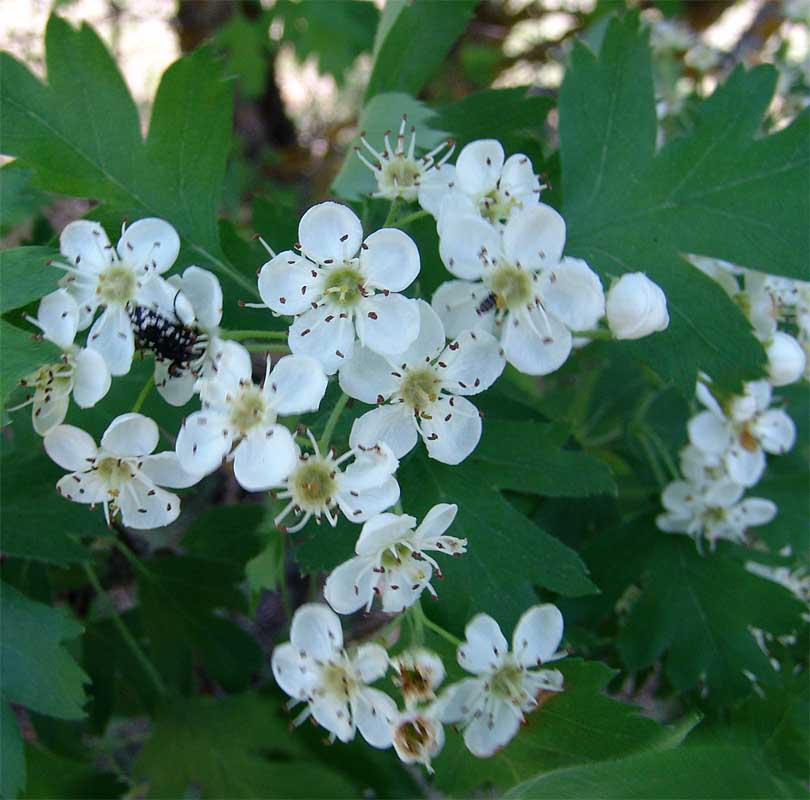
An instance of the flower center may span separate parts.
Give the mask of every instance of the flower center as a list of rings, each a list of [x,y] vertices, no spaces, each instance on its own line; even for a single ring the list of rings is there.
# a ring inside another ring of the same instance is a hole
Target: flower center
[[[263,393],[258,387],[252,386],[240,391],[232,403],[230,418],[231,423],[240,433],[245,434],[263,421],[268,409]]]
[[[432,693],[429,681],[429,677],[417,669],[412,669],[401,665],[399,672],[399,684],[402,691],[403,695],[421,698],[429,697]]]
[[[437,399],[443,383],[432,367],[423,367],[407,371],[400,384],[399,393],[404,402],[410,407],[417,411],[423,410]]]
[[[394,732],[394,736],[401,750],[411,756],[417,758],[435,739],[434,726],[420,716],[400,724]]]
[[[384,162],[382,166],[382,173],[380,177],[380,184],[392,188],[413,187],[418,185],[418,179],[422,171],[419,164],[414,159],[410,159],[403,156],[396,156],[391,159]]]
[[[323,670],[321,676],[321,684],[326,694],[337,695],[348,697],[352,695],[356,688],[356,682],[354,678],[346,668],[340,664],[329,664]]]
[[[512,196],[495,189],[492,193],[483,197],[479,202],[480,212],[483,217],[493,224],[504,224],[508,221],[510,214],[515,207],[522,205],[519,200]]]
[[[292,498],[302,510],[314,512],[325,510],[328,506],[336,491],[337,485],[334,478],[335,472],[323,459],[316,457],[310,457],[307,461],[303,462],[293,473],[289,481],[289,486]]]
[[[495,269],[488,281],[490,289],[495,296],[498,308],[512,310],[529,305],[533,297],[531,276],[524,270],[516,266],[506,265]]]
[[[523,694],[523,670],[513,662],[508,661],[503,666],[494,673],[490,679],[490,690],[493,695],[519,703]]]
[[[355,306],[364,295],[364,288],[365,278],[359,270],[349,264],[329,271],[324,292],[336,304],[346,308]]]
[[[389,570],[400,567],[403,562],[411,557],[411,550],[402,544],[396,544],[393,548],[397,555],[389,549],[384,552],[381,558],[381,566],[387,570]]]
[[[759,441],[747,428],[743,428],[739,436],[740,445],[748,452],[756,452],[759,448]]]
[[[131,467],[127,460],[109,456],[101,459],[95,464],[95,470],[100,477],[112,492],[116,493],[124,483],[131,479],[132,475]]]
[[[130,267],[122,264],[116,264],[99,273],[97,292],[103,304],[111,304],[124,305],[134,298],[137,288],[136,276]]]

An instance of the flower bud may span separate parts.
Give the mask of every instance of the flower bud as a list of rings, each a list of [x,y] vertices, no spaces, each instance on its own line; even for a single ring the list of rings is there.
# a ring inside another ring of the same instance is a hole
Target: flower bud
[[[800,379],[806,366],[806,356],[799,342],[792,336],[778,330],[772,337],[766,346],[766,350],[768,358],[768,367],[770,383],[774,386],[784,386],[792,383]]]
[[[625,274],[611,286],[607,296],[606,309],[608,324],[616,339],[638,339],[657,331],[665,330],[669,323],[666,296],[661,288],[641,272]]]

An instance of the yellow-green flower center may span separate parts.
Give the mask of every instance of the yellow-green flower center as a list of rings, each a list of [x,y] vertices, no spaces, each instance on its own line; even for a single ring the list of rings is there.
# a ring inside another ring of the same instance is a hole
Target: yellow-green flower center
[[[417,178],[420,176],[421,172],[420,166],[414,159],[410,159],[403,156],[396,156],[391,159],[383,163],[382,170],[381,183],[392,188],[399,187],[411,187],[416,185]]]
[[[522,693],[522,669],[513,662],[508,662],[495,672],[490,679],[490,690],[493,695],[506,699],[510,698],[515,701],[519,701]]]
[[[131,479],[131,467],[125,459],[109,456],[101,459],[95,464],[95,469],[99,476],[107,485],[114,492],[119,490],[122,484]]]
[[[121,264],[116,264],[99,273],[97,290],[101,303],[123,305],[134,298],[137,288],[137,281],[133,270],[128,266]]]
[[[356,682],[354,678],[344,666],[340,664],[330,664],[324,668],[321,677],[321,684],[327,694],[336,694],[350,697],[356,688]]]
[[[399,391],[401,397],[407,405],[417,411],[421,411],[436,401],[442,386],[442,382],[433,368],[425,367],[407,371],[402,380]]]
[[[515,266],[505,265],[495,269],[488,281],[490,289],[495,296],[498,308],[511,310],[529,305],[532,300],[532,280],[529,273]]]
[[[250,387],[240,391],[232,403],[230,418],[231,423],[240,433],[245,434],[264,421],[267,405],[262,391],[257,387]]]
[[[396,555],[389,549],[384,552],[381,557],[381,566],[388,570],[396,568],[400,566],[401,562],[411,557],[411,550],[402,544],[396,544],[393,549],[396,551]]]
[[[304,462],[298,467],[290,478],[289,485],[292,496],[298,506],[305,510],[314,511],[324,509],[335,494],[337,486],[334,476],[334,469],[322,459],[315,457]]]
[[[508,196],[497,189],[490,194],[482,198],[479,202],[480,212],[483,217],[493,224],[504,224],[508,221],[510,214],[515,207],[522,205],[519,200],[512,196]]]
[[[346,265],[331,270],[328,275],[324,291],[337,305],[349,308],[355,306],[363,296],[363,286],[365,279],[358,269],[350,265]]]

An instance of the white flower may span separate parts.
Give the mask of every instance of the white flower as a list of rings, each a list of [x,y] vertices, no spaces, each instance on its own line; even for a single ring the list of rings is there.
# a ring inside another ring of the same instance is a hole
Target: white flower
[[[293,353],[312,356],[320,360],[327,374],[333,374],[344,360],[352,356],[356,338],[367,348],[384,356],[404,351],[419,334],[419,314],[414,302],[398,293],[410,285],[419,273],[420,261],[418,249],[410,237],[398,229],[382,228],[364,240],[360,220],[348,207],[332,202],[325,202],[310,208],[299,222],[300,255],[291,250],[279,253],[262,267],[258,281],[259,291],[263,301],[274,313],[296,316],[289,330],[289,346]]]
[[[769,380],[772,385],[778,387],[794,383],[802,377],[805,371],[807,359],[805,352],[800,343],[793,336],[778,330],[766,344],[766,353],[768,357],[768,364]]]
[[[543,203],[525,208],[512,216],[501,234],[489,223],[471,215],[453,215],[444,226],[440,242],[440,254],[445,265],[452,274],[462,279],[443,284],[435,293],[432,304],[444,323],[448,336],[456,336],[461,330],[476,328],[499,334],[507,361],[525,374],[544,375],[557,370],[569,356],[572,346],[571,332],[592,329],[604,314],[604,293],[598,277],[583,260],[561,257],[565,241],[565,222],[555,210]]]
[[[222,315],[222,291],[219,281],[212,272],[190,265],[181,276],[176,275],[169,278],[169,283],[181,293],[178,297],[187,302],[189,310],[185,313],[177,312],[178,321],[191,335],[193,342],[189,348],[190,357],[187,361],[156,356],[155,371],[155,385],[162,397],[173,406],[182,406],[190,400],[194,393],[197,380],[211,375],[222,345],[219,335],[219,326]]]
[[[609,328],[616,339],[637,339],[667,328],[669,321],[666,296],[660,287],[640,272],[626,273],[609,288],[606,301],[606,311]]]
[[[434,690],[443,682],[445,675],[445,669],[441,658],[434,652],[425,648],[419,647],[402,652],[390,661],[396,675],[392,680],[402,693],[407,709],[414,709],[418,704],[435,700],[436,696]]]
[[[731,298],[736,299],[741,291],[738,276],[744,274],[745,270],[729,262],[695,254],[688,254],[686,259],[702,272],[719,284]]]
[[[444,227],[447,220],[457,216],[473,216],[500,227],[522,208],[538,204],[542,186],[529,158],[522,154],[516,154],[505,160],[504,149],[497,140],[477,140],[462,148],[454,168],[448,165],[422,182],[419,194],[420,205],[437,218],[440,237],[445,235]]]
[[[464,729],[464,742],[473,755],[483,758],[491,756],[513,738],[524,718],[524,712],[530,712],[538,706],[538,695],[543,692],[563,690],[563,676],[558,670],[532,669],[563,657],[565,653],[557,652],[563,633],[563,620],[560,611],[552,604],[533,606],[523,614],[515,627],[511,651],[498,625],[488,614],[477,614],[465,628],[466,639],[458,648],[457,659],[460,666],[477,677],[464,679],[448,688],[439,700],[438,715],[443,722],[460,724]]]
[[[445,740],[444,729],[433,708],[408,710],[399,712],[392,725],[392,736],[394,749],[401,761],[406,764],[420,763],[424,765],[429,773],[434,773],[430,762],[443,748]]]
[[[684,533],[693,537],[699,545],[701,537],[705,537],[713,548],[718,539],[725,539],[738,543],[743,543],[747,527],[765,524],[771,521],[777,513],[777,508],[773,502],[762,498],[747,498],[741,501],[745,488],[727,478],[715,482],[699,485],[684,481],[676,481],[669,484],[662,494],[662,500],[666,513],[659,515],[655,521],[660,530],[672,533]]]
[[[679,20],[657,19],[650,24],[651,32],[650,43],[654,53],[658,54],[662,53],[679,52],[687,51],[692,45],[695,38],[688,26]]]
[[[329,448],[323,455],[312,433],[307,430],[315,455],[298,452],[299,462],[288,476],[280,484],[281,490],[275,495],[280,499],[289,501],[275,519],[275,524],[283,531],[292,533],[302,529],[313,515],[319,524],[323,516],[334,527],[337,523],[339,509],[350,522],[361,523],[393,506],[399,500],[400,490],[394,475],[398,467],[398,461],[389,448],[383,444],[372,447],[351,449],[338,458]],[[301,515],[301,519],[291,527],[280,525],[290,512]],[[339,467],[352,457],[354,461],[341,471]]]
[[[417,300],[421,320],[419,336],[407,351],[386,359],[360,347],[340,370],[339,381],[343,392],[364,402],[379,405],[355,421],[350,436],[351,447],[369,447],[378,442],[386,443],[399,459],[408,453],[421,435],[431,457],[446,464],[458,464],[473,451],[481,436],[481,418],[475,406],[462,395],[478,394],[491,386],[504,369],[504,358],[497,340],[488,333],[466,331],[445,348],[445,331],[439,318],[426,302]]]
[[[784,410],[769,408],[771,400],[771,386],[765,381],[745,383],[743,395],[734,397],[726,403],[724,411],[703,383],[698,384],[697,398],[709,409],[691,418],[688,424],[689,440],[695,447],[708,454],[723,458],[730,479],[743,486],[750,487],[757,483],[765,469],[766,461],[765,453],[780,454],[789,451],[795,442],[796,431],[793,421]]]
[[[719,65],[722,59],[722,54],[718,50],[703,42],[700,41],[688,50],[684,57],[684,63],[700,73],[705,73],[710,71]]]
[[[454,152],[454,143],[450,140],[442,143],[421,157],[415,157],[416,137],[416,129],[412,125],[410,129],[410,139],[406,147],[406,137],[407,115],[403,115],[396,141],[396,147],[392,148],[389,139],[390,131],[385,134],[383,151],[379,152],[369,144],[363,132],[360,138],[361,142],[371,154],[377,163],[370,162],[360,151],[360,147],[355,147],[358,157],[374,174],[379,189],[370,196],[392,200],[399,198],[407,202],[417,200],[424,177],[434,175],[438,178],[441,167]],[[448,148],[437,162],[436,157],[444,148]]]
[[[60,237],[60,251],[70,264],[53,263],[68,273],[63,280],[64,286],[75,298],[79,307],[79,330],[89,325],[99,307],[105,309],[91,327],[88,338],[88,347],[95,349],[103,356],[112,375],[123,375],[129,371],[135,347],[135,341],[129,315],[138,305],[157,309],[168,315],[172,313],[172,305],[176,292],[160,275],[168,270],[174,262],[179,251],[180,241],[175,229],[165,221],[154,218],[144,218],[123,229],[116,249],[112,247],[103,228],[96,222],[79,219],[66,226]]]
[[[90,435],[75,426],[60,425],[52,429],[44,438],[45,450],[53,461],[72,473],[58,480],[57,487],[59,494],[71,501],[93,505],[102,503],[108,526],[119,512],[125,526],[138,529],[151,529],[167,525],[177,519],[180,509],[180,498],[160,487],[186,488],[198,482],[202,476],[185,470],[173,452],[153,453],[159,441],[158,427],[152,419],[136,413],[127,413],[115,418],[104,433],[99,449]]]
[[[382,597],[382,611],[389,613],[398,613],[416,602],[426,587],[435,598],[436,594],[430,583],[433,574],[441,575],[438,564],[427,552],[436,551],[451,555],[460,555],[466,552],[466,539],[443,535],[457,514],[457,505],[438,504],[429,511],[420,525],[414,531],[417,521],[413,516],[388,513],[380,514],[364,524],[355,547],[356,557],[340,565],[328,576],[324,590],[325,598],[338,613],[350,614],[364,607],[370,611],[375,595]]]
[[[40,302],[36,319],[29,317],[25,318],[41,330],[44,338],[53,343],[63,351],[59,362],[44,365],[20,381],[21,385],[34,390],[21,405],[6,409],[12,411],[32,404],[32,421],[34,429],[39,435],[45,435],[49,430],[62,423],[67,413],[71,392],[77,405],[82,408],[92,407],[105,396],[111,385],[111,377],[105,361],[100,354],[93,350],[79,347],[73,344],[77,330],[79,311],[76,302],[66,290],[60,289],[44,297]]]
[[[277,646],[272,653],[272,672],[278,684],[293,700],[307,702],[307,707],[294,721],[298,725],[311,715],[318,723],[343,742],[353,740],[357,729],[372,747],[386,748],[392,745],[392,723],[398,714],[396,704],[388,695],[367,685],[384,676],[388,667],[388,657],[384,648],[376,644],[364,644],[350,654],[343,648],[343,636],[339,618],[325,605],[312,603],[301,606],[293,616],[290,633],[290,642]]]
[[[276,422],[277,417],[317,410],[326,390],[327,379],[317,360],[304,356],[292,355],[281,358],[274,366],[268,357],[265,380],[260,387],[252,382],[252,366],[249,353],[235,342],[226,341],[219,353],[215,374],[200,381],[200,395],[204,407],[186,418],[177,437],[176,447],[178,456],[186,469],[204,474],[212,473],[231,455],[234,462],[234,474],[240,485],[248,491],[260,491],[279,485],[297,465],[298,451],[290,430]]]

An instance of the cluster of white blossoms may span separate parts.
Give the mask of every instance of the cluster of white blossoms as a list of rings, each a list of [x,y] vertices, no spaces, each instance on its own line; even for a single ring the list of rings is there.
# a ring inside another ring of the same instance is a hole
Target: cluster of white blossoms
[[[523,613],[514,630],[511,650],[496,621],[486,614],[478,614],[465,628],[466,639],[458,646],[456,657],[460,668],[473,675],[450,685],[436,695],[447,673],[439,654],[421,647],[406,650],[391,658],[381,644],[365,643],[350,649],[345,648],[340,619],[325,605],[312,603],[301,606],[293,616],[289,641],[274,648],[271,667],[277,683],[295,702],[306,704],[295,720],[296,725],[311,717],[329,732],[331,740],[351,741],[358,732],[374,748],[393,748],[404,763],[422,763],[431,772],[431,760],[439,754],[445,742],[444,723],[458,726],[463,732],[465,745],[476,757],[487,758],[505,746],[515,735],[526,714],[538,708],[546,695],[564,690],[562,672],[542,667],[566,655],[558,649],[563,637],[563,617],[554,605],[537,605]],[[404,709],[386,692],[370,686],[385,676],[393,666],[393,683],[402,696]]]

